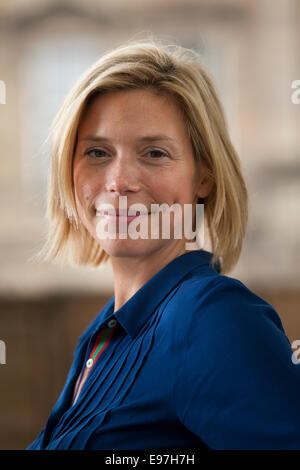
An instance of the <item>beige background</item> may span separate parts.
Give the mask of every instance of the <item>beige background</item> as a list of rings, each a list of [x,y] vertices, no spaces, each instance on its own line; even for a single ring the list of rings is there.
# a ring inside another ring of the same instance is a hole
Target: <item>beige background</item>
[[[48,166],[48,146],[44,143],[50,124],[66,93],[86,67],[104,52],[130,39],[141,38],[150,33],[177,44],[197,49],[215,82],[226,113],[230,134],[241,159],[250,197],[250,221],[242,255],[236,268],[230,275],[238,278],[273,305],[279,313],[291,342],[300,338],[299,304],[300,300],[300,136],[299,128],[300,106],[291,103],[292,81],[300,78],[300,2],[296,0],[200,0],[134,0],[86,1],[22,0],[15,2],[2,0],[0,4],[0,79],[6,83],[6,104],[0,104],[0,339],[6,342],[6,364],[0,365],[0,449],[22,449],[31,442],[43,425],[63,385],[72,360],[73,350],[79,335],[112,294],[112,272],[109,264],[98,269],[61,267],[30,262],[31,256],[41,247],[47,228],[45,218],[45,189]]]

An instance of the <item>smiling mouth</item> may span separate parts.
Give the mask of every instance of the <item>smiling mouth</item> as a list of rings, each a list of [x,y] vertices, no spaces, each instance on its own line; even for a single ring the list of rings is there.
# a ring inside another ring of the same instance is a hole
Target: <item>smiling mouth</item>
[[[148,212],[144,212],[136,211],[136,215],[128,215],[128,212],[120,212],[116,210],[115,212],[107,211],[97,211],[96,209],[96,215],[97,217],[101,217],[111,221],[115,221],[118,222],[122,221],[129,222],[139,217],[148,216],[149,214]]]

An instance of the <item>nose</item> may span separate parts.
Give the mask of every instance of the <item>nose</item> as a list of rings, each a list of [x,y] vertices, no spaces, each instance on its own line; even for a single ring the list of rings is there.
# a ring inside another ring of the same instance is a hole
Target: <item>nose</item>
[[[114,160],[111,164],[107,174],[106,187],[106,191],[113,192],[120,196],[125,195],[129,192],[139,192],[140,186],[138,174],[138,170],[134,163],[130,161],[123,156]]]

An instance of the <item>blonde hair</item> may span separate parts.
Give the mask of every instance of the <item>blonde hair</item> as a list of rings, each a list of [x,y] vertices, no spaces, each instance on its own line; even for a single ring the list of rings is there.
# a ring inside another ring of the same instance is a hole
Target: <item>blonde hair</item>
[[[97,94],[117,90],[149,88],[159,93],[171,93],[180,105],[184,115],[187,129],[193,148],[195,160],[207,168],[209,177],[213,182],[213,188],[207,197],[199,202],[205,203],[205,223],[209,233],[213,257],[211,263],[221,261],[221,273],[225,274],[234,268],[240,256],[248,218],[248,200],[247,191],[241,171],[239,159],[229,137],[222,107],[212,82],[201,64],[200,58],[196,52],[179,46],[164,45],[153,39],[145,42],[136,42],[123,45],[101,57],[79,80],[67,96],[51,127],[49,136],[52,144],[48,192],[47,215],[50,225],[47,239],[42,249],[37,255],[37,259],[68,261],[77,265],[90,265],[95,267],[107,260],[109,256],[81,223],[76,209],[73,186],[72,163],[79,121],[90,99]]]

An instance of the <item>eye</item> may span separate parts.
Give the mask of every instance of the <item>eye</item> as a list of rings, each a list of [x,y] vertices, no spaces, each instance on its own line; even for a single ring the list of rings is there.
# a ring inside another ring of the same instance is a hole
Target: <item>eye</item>
[[[85,152],[85,155],[87,155],[92,158],[97,159],[103,158],[104,157],[108,155],[107,152],[101,149],[99,149],[95,148],[97,149],[92,149]]]
[[[168,155],[167,153],[159,149],[152,149],[147,152],[147,156],[148,155],[152,154],[151,159],[159,159],[165,157],[169,156]]]

